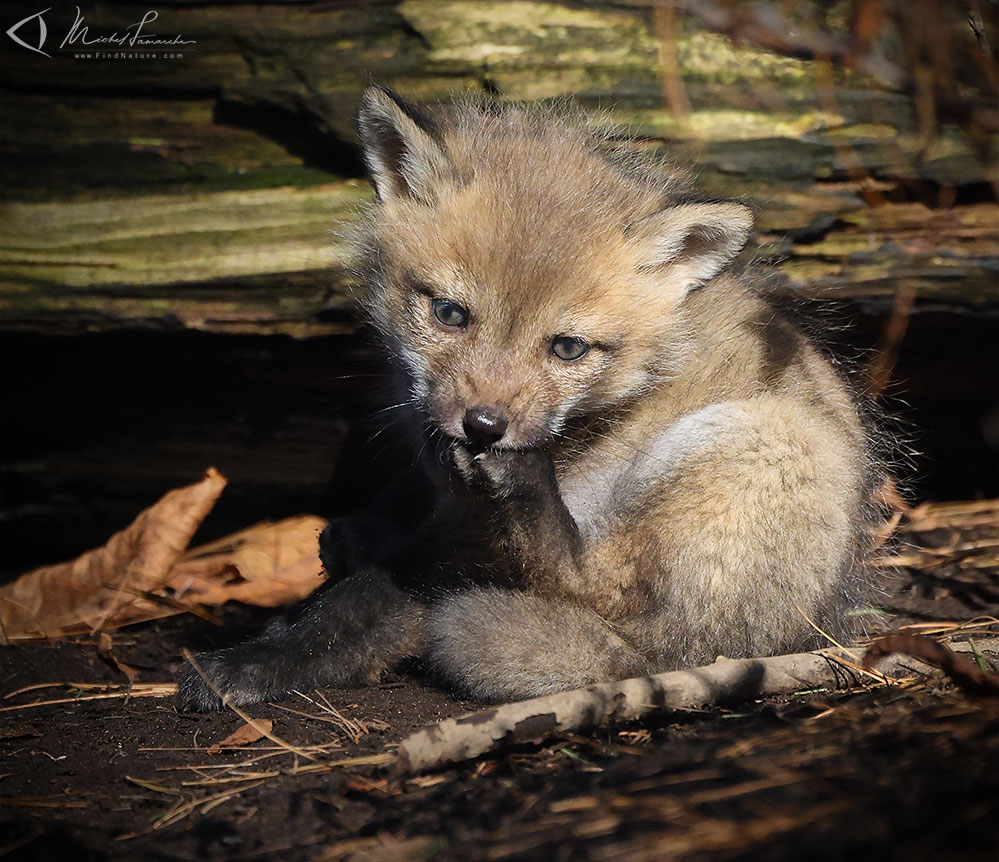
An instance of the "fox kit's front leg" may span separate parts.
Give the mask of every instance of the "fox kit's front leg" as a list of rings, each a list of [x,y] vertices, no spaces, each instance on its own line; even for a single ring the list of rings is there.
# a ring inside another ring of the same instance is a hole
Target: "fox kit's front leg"
[[[600,612],[606,611],[591,552],[561,496],[552,459],[543,449],[489,449],[473,454],[468,448],[458,445],[455,454],[456,464],[470,486],[479,489],[490,498],[494,509],[494,525],[501,555],[512,562],[520,585],[533,592],[550,597],[569,598]]]
[[[455,464],[470,488],[484,497],[483,506],[491,515],[496,557],[505,559],[511,568],[510,579],[519,589],[479,587],[458,592],[427,610],[427,657],[431,666],[465,693],[492,701],[528,697],[649,672],[646,661],[617,627],[608,621],[607,600],[593,556],[561,496],[551,457],[542,450],[487,449],[476,453],[460,443],[454,449]]]
[[[178,704],[183,711],[207,711],[223,709],[222,696],[234,704],[246,704],[279,697],[292,690],[307,690],[326,685],[361,685],[377,680],[380,672],[404,657],[418,654],[422,650],[424,606],[398,586],[386,570],[373,569],[352,574],[338,582],[329,582],[287,615],[273,620],[260,635],[244,643],[194,657],[199,671],[187,666],[179,681]]]

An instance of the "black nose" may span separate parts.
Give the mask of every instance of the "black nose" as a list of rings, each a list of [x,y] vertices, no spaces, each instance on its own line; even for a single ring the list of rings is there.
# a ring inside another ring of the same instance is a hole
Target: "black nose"
[[[499,408],[494,405],[478,405],[466,409],[463,420],[463,427],[466,435],[473,442],[483,445],[490,445],[499,441],[506,432],[508,425],[507,419]]]

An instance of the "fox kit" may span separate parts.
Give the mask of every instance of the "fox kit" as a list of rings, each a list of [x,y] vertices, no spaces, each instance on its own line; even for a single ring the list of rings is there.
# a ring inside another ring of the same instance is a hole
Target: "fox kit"
[[[867,507],[873,476],[865,427],[846,384],[803,334],[727,268],[748,239],[753,213],[741,203],[699,200],[676,171],[628,152],[581,125],[535,111],[465,102],[429,116],[380,87],[365,92],[358,125],[377,198],[358,232],[368,311],[397,367],[429,496],[402,541],[394,517],[376,516],[332,523],[319,541],[329,580],[306,603],[247,643],[196,658],[214,688],[239,704],[273,697],[292,689],[364,683],[405,657],[417,657],[462,694],[488,700],[516,699],[733,656],[765,655],[812,646],[816,626],[840,634],[862,590]],[[180,703],[188,709],[220,708],[220,697],[189,667],[180,684]]]

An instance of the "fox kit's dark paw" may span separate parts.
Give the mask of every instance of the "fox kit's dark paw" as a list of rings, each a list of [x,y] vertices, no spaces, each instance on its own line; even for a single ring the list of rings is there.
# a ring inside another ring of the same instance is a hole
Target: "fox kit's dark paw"
[[[364,550],[352,527],[350,520],[346,518],[332,518],[319,536],[319,555],[329,581],[338,582],[361,568],[364,558]]]
[[[176,698],[176,705],[178,710],[184,712],[211,712],[223,710],[224,705],[220,697],[210,689],[193,667],[186,665],[180,673]],[[204,657],[196,657],[200,665]]]
[[[496,499],[509,499],[529,494],[533,495],[555,483],[553,467],[549,456],[540,449],[514,450],[506,449],[491,449],[475,452],[460,443],[454,450],[454,460],[456,468],[470,487],[479,489]]]
[[[220,694],[227,696],[228,701],[238,705],[257,702],[269,696],[270,692],[258,679],[260,668],[242,660],[239,650],[235,649],[197,655],[194,659],[204,676],[211,680],[212,686],[208,685],[205,680],[192,665],[188,664],[182,670],[178,683],[177,706],[180,711],[191,712],[207,712],[222,711],[225,707]]]

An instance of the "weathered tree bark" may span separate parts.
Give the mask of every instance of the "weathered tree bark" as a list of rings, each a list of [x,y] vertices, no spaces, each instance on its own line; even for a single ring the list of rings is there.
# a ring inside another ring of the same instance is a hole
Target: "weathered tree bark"
[[[179,58],[152,60],[80,59],[80,42],[48,59],[5,42],[0,148],[5,205],[0,210],[0,327],[52,332],[177,325],[196,330],[314,335],[340,332],[322,313],[344,293],[343,248],[327,227],[348,220],[366,194],[353,144],[353,116],[361,90],[373,78],[417,98],[437,99],[461,89],[494,91],[509,99],[545,99],[575,93],[584,105],[609,107],[605,121],[693,165],[706,195],[743,197],[758,205],[761,248],[786,260],[777,289],[808,296],[839,290],[845,295],[887,301],[903,279],[924,299],[958,306],[997,306],[992,284],[999,255],[999,210],[988,199],[999,175],[953,127],[929,141],[919,130],[913,99],[877,78],[829,71],[821,64],[731,42],[690,17],[664,37],[655,33],[650,9],[614,5],[466,0],[406,0],[400,3],[307,3],[168,5],[160,13],[154,29],[195,41]],[[139,18],[133,4],[111,2],[84,14],[92,35],[125,29]],[[681,114],[663,105],[661,38],[668,38],[688,110]],[[49,41],[62,38],[75,16],[48,12]],[[38,11],[18,1],[9,14]]]

